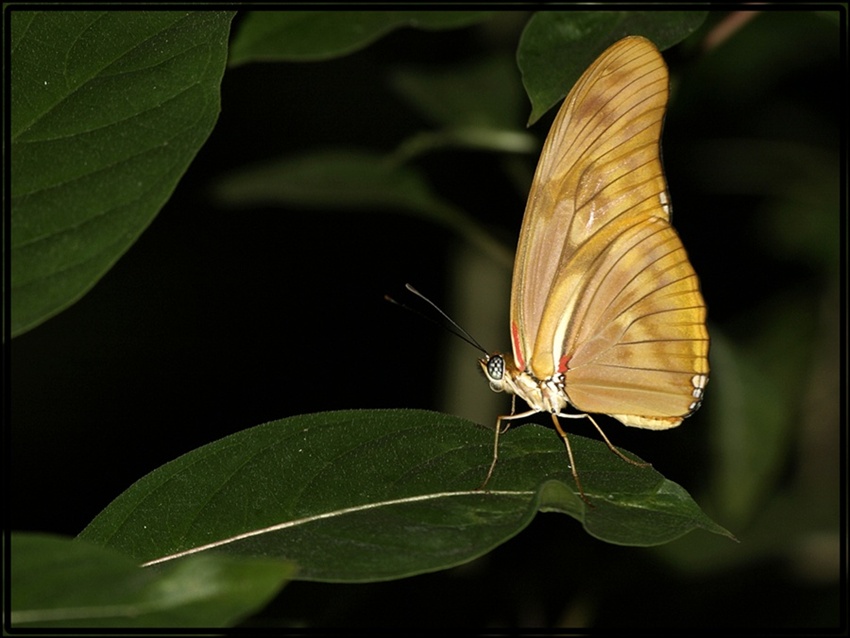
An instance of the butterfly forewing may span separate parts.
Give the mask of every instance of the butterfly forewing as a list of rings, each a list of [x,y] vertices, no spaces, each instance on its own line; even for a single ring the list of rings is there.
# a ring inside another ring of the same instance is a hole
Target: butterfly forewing
[[[696,277],[679,238],[669,223],[669,206],[659,153],[659,141],[668,91],[668,74],[662,57],[647,39],[630,36],[609,47],[584,73],[564,102],[545,144],[525,212],[514,271],[511,312],[514,359],[518,371],[528,370],[541,381],[563,371],[566,396],[579,411],[610,414],[627,424],[655,428],[672,427],[697,406],[708,374],[705,308]]]

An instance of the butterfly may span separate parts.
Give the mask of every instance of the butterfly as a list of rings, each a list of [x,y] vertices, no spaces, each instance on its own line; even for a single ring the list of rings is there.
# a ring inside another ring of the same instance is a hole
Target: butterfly
[[[646,38],[631,35],[613,44],[590,65],[567,96],[546,139],[532,183],[516,251],[510,307],[510,334],[514,357],[494,352],[478,360],[493,390],[514,394],[514,410],[497,418],[492,462],[481,489],[489,482],[496,465],[502,422],[544,412],[549,413],[567,450],[570,467],[580,495],[587,503],[567,436],[558,418],[589,418],[609,447],[622,458],[637,465],[613,446],[589,413],[606,414],[629,426],[659,430],[676,427],[699,407],[709,376],[706,309],[697,278],[680,239],[670,223],[671,208],[660,158],[660,137],[668,96],[668,71],[659,50]],[[527,402],[529,410],[516,413],[516,396]],[[564,412],[571,405],[578,413]]]

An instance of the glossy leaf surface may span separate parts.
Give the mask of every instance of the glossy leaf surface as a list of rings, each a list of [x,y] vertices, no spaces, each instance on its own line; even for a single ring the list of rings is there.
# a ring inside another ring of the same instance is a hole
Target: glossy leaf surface
[[[455,566],[481,556],[521,531],[539,510],[564,512],[580,520],[590,534],[612,543],[644,546],[664,543],[697,528],[730,535],[704,515],[684,490],[653,470],[630,465],[613,455],[603,443],[574,436],[571,440],[587,494],[594,506],[590,508],[576,496],[561,440],[549,429],[529,424],[513,429],[502,437],[499,463],[487,491],[477,491],[492,457],[492,431],[459,418],[416,410],[322,412],[289,418],[245,430],[190,452],[144,477],[109,505],[82,533],[80,538],[125,552],[141,562],[167,563],[176,558],[213,551],[248,557],[277,557],[297,563],[299,579],[357,582],[393,579]]]
[[[219,91],[232,12],[57,12],[13,12],[11,22],[11,253],[12,335],[26,332],[84,296],[134,242],[159,211],[211,131],[219,113]]]

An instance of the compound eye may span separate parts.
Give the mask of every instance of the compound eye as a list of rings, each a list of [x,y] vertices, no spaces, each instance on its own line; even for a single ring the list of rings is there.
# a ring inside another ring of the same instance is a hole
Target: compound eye
[[[504,358],[500,355],[494,355],[487,361],[487,373],[491,380],[496,381],[501,381],[504,376],[505,366]]]

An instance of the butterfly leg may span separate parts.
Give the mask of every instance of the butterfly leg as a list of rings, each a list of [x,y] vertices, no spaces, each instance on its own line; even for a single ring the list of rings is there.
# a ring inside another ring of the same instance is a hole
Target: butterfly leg
[[[516,401],[516,395],[512,395],[511,398],[512,404],[511,411],[509,416],[501,416],[497,418],[497,429],[500,429],[500,422],[503,420],[507,421],[512,418],[514,418],[516,411],[515,405]],[[501,429],[501,434],[504,434],[509,428],[511,424],[507,423],[502,431]],[[524,415],[517,415],[518,417]],[[524,413],[529,414],[529,412]],[[534,413],[533,411],[530,413]]]
[[[493,455],[492,461],[484,480],[476,490],[483,490],[488,483],[494,471],[498,457],[498,447],[500,434],[507,430],[510,424],[502,431],[502,421],[508,421],[529,416],[538,412],[537,410],[531,410],[518,414],[514,414],[512,403],[512,413],[509,415],[504,415],[497,417],[494,440]]]
[[[587,417],[600,434],[604,441],[611,451],[624,460],[633,465],[640,467],[648,467],[652,465],[649,463],[636,461],[627,457],[614,446],[609,440],[601,428],[589,414],[568,415],[570,416]]]
[[[501,422],[503,417],[499,416],[496,423],[492,461],[485,478],[477,490],[483,490],[489,481],[495,468],[498,456],[498,444],[501,431]]]
[[[562,428],[558,419],[558,414],[552,413],[552,418],[559,436],[561,437],[565,444],[568,456],[571,472],[579,492],[579,495],[584,502],[591,507],[593,507],[593,505],[585,494],[580,481],[579,478],[571,448],[567,434]]]

